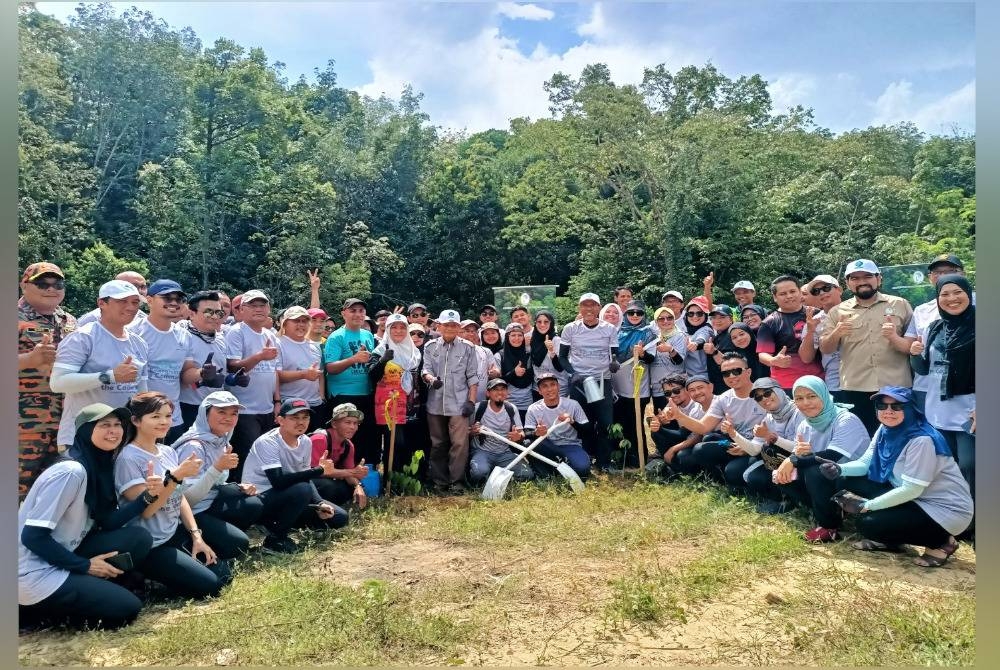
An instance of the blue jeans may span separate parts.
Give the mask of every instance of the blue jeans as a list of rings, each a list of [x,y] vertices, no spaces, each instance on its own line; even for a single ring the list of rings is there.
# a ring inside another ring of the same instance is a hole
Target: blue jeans
[[[501,453],[497,453],[474,448],[472,454],[469,467],[469,478],[472,483],[478,485],[486,481],[494,467],[505,467],[517,457],[511,450]],[[535,477],[531,466],[524,459],[513,468],[514,478],[520,481],[527,481]]]
[[[574,471],[582,478],[590,477],[590,457],[580,444],[576,443],[570,444],[554,444],[550,439],[544,439],[534,451],[553,460],[561,460],[567,462]]]

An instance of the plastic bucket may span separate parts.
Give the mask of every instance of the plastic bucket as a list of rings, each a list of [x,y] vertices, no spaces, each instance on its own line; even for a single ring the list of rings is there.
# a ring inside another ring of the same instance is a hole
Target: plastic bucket
[[[374,469],[369,465],[364,466],[368,469],[368,475],[362,478],[360,482],[365,493],[368,498],[374,498],[380,496],[380,475],[378,471]]]
[[[604,400],[604,381],[603,377],[588,376],[583,381],[583,390],[588,403],[598,402]]]

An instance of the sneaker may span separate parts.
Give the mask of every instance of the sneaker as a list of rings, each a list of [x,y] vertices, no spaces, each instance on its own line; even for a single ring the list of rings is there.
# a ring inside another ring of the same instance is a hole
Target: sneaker
[[[780,501],[771,500],[767,500],[758,504],[756,507],[757,512],[766,515],[772,515],[785,514],[791,512],[795,509],[795,504],[789,501],[784,500]]]
[[[282,537],[270,536],[266,537],[263,543],[263,549],[272,553],[289,554],[299,553],[301,549],[295,541],[286,536]]]
[[[459,483],[453,483],[445,489],[446,493],[450,495],[464,495],[466,492],[466,487]]]
[[[807,541],[813,543],[825,543],[834,542],[839,540],[839,532],[835,529],[829,529],[822,527],[817,527],[806,532],[804,536]]]

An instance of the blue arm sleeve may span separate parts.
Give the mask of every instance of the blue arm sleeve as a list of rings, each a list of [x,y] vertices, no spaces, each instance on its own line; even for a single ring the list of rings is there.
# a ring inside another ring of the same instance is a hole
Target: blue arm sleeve
[[[86,574],[90,566],[90,560],[75,554],[54,540],[51,535],[51,529],[37,526],[29,526],[25,525],[21,534],[21,541],[24,546],[47,562],[56,567],[62,568],[78,574]]]
[[[922,494],[926,487],[912,482],[904,481],[903,485],[894,488],[881,495],[867,501],[863,508],[868,511],[874,511],[896,506],[917,498]]]

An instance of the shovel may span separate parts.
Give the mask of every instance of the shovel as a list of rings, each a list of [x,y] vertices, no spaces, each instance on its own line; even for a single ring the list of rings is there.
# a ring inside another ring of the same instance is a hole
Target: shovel
[[[557,462],[533,451],[529,455],[550,466],[556,469],[559,474],[565,479],[574,492],[578,492],[584,490],[585,484],[576,472],[566,462]],[[489,436],[499,440],[520,451],[523,452],[527,449],[523,445],[510,440],[505,437],[485,428],[480,428],[480,434]]]
[[[646,457],[646,448],[644,438],[645,437],[642,424],[641,410],[640,387],[643,374],[645,369],[639,362],[638,356],[633,357],[633,390],[634,410],[636,429],[636,442],[637,444],[640,472],[645,472]]]
[[[498,501],[503,499],[507,487],[513,476],[513,468],[530,454],[552,431],[567,425],[568,421],[558,421],[549,428],[545,436],[539,436],[529,444],[521,454],[503,468],[495,466],[488,479],[481,495],[482,499]]]
[[[391,478],[393,463],[396,432],[396,424],[394,416],[395,406],[397,399],[398,391],[393,390],[389,399],[385,402],[384,409],[384,415],[390,431],[390,441],[388,453],[388,461],[386,466],[385,489],[385,496],[389,497],[391,489]]]

